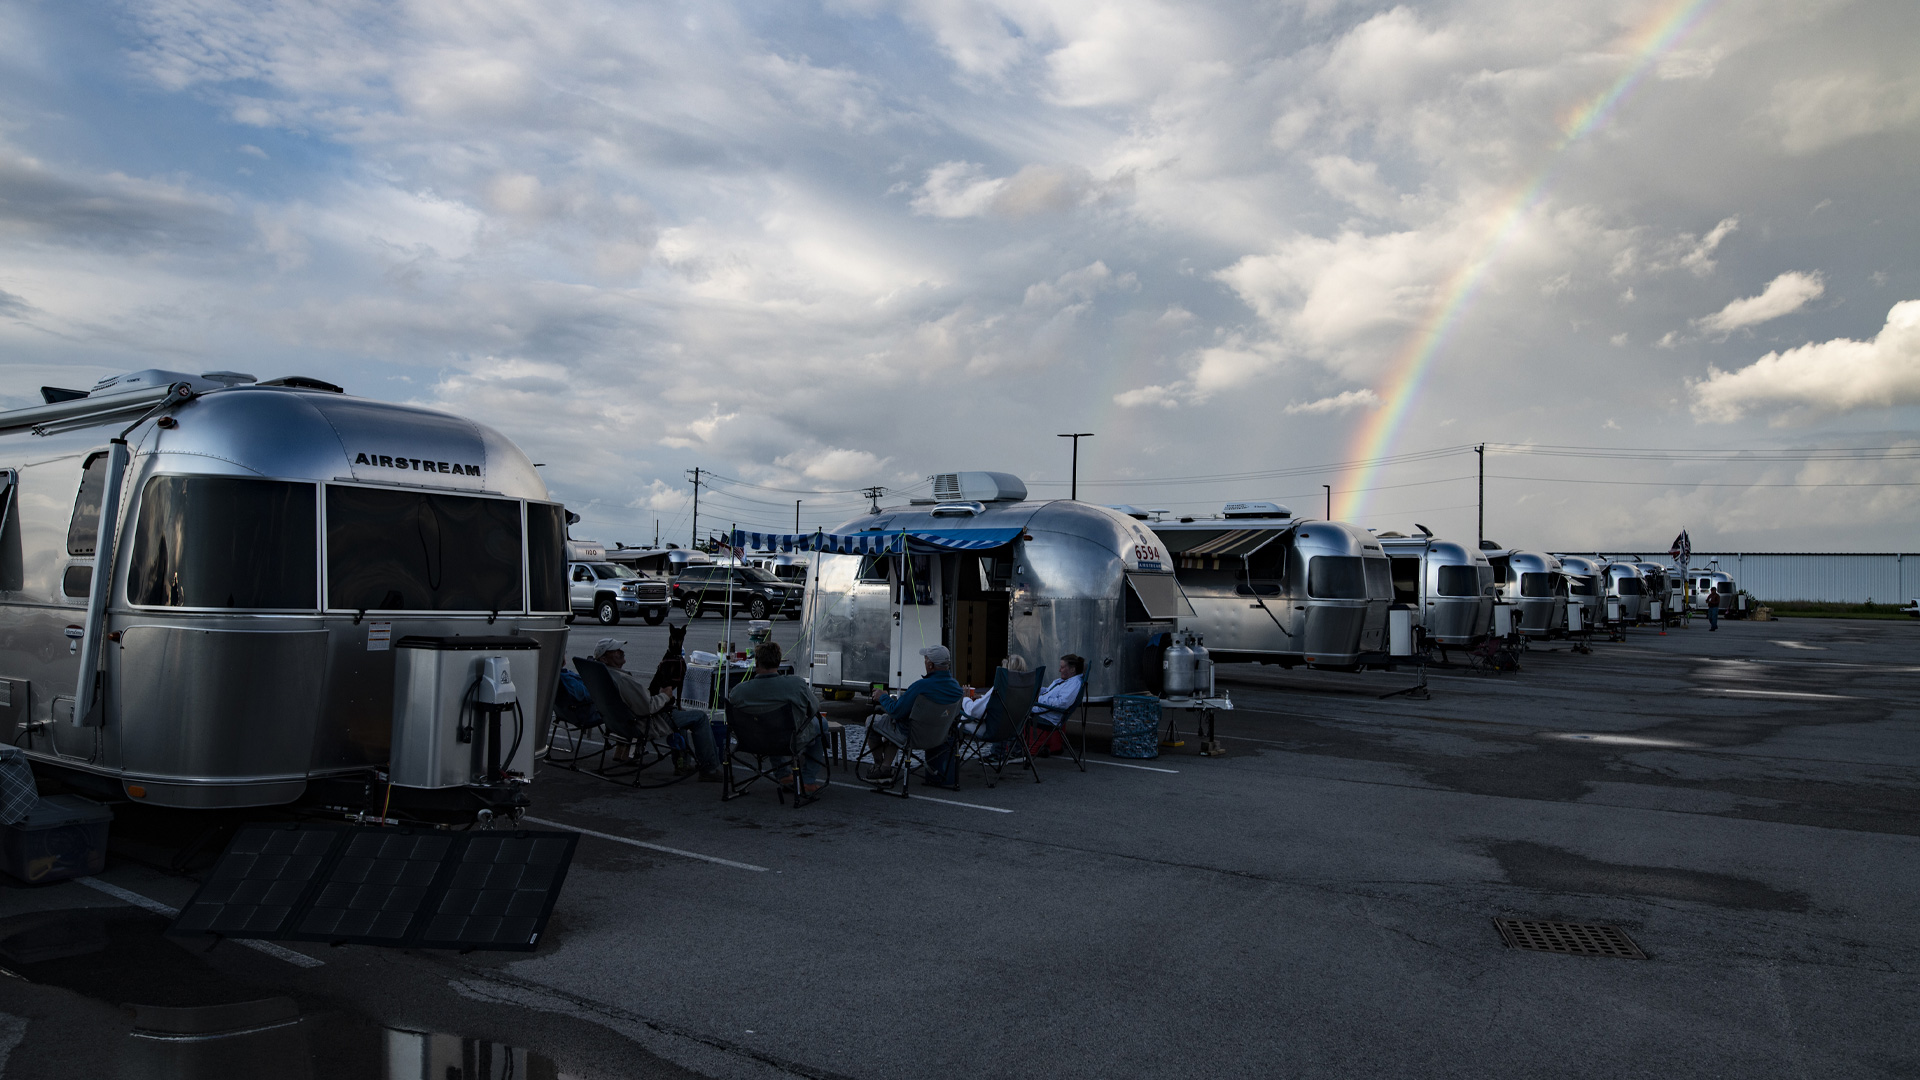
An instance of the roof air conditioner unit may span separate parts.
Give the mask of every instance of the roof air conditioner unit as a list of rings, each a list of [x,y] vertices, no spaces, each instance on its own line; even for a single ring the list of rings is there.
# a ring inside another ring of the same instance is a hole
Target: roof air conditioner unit
[[[1282,505],[1271,502],[1256,501],[1252,502],[1234,502],[1226,504],[1223,509],[1223,516],[1230,519],[1239,518],[1288,518],[1292,516],[1290,509]]]
[[[934,498],[936,503],[971,501],[984,502],[1021,502],[1027,498],[1027,489],[1020,479],[1010,474],[995,472],[955,472],[932,475]]]

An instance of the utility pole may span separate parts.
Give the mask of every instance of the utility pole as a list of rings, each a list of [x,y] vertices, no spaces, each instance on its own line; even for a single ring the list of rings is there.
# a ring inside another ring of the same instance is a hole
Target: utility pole
[[[1322,484],[1326,494],[1326,517],[1328,521],[1332,521],[1331,506],[1331,487],[1327,484]]]
[[[689,473],[693,486],[693,500],[692,523],[690,539],[690,548],[698,550],[698,518],[700,479],[701,469],[697,467]]]
[[[1077,501],[1077,462],[1078,440],[1083,437],[1093,437],[1094,433],[1072,433],[1056,435],[1058,437],[1069,438],[1073,440],[1070,494],[1070,499]]]
[[[655,527],[655,533],[653,545],[653,549],[658,549],[660,542],[660,523],[658,518],[656,518]]]
[[[801,513],[801,500],[795,500],[795,526],[794,531],[797,535],[801,531],[800,527]]]
[[[862,496],[871,499],[870,513],[879,514],[877,499],[886,495],[886,488],[879,486],[867,487],[862,492]]]
[[[1485,449],[1485,444],[1480,444],[1473,448],[1478,457],[1478,509],[1477,548],[1485,539],[1484,533]]]

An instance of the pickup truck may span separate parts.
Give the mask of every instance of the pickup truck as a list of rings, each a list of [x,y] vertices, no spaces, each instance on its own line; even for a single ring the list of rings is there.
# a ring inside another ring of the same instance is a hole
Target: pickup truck
[[[598,561],[570,563],[568,574],[571,612],[569,620],[582,614],[591,614],[601,625],[616,625],[624,617],[643,617],[648,625],[657,625],[666,618],[671,602],[668,583],[646,577],[625,566]]]

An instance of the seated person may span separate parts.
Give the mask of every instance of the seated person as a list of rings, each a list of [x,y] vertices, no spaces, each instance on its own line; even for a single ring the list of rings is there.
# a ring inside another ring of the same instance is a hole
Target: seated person
[[[869,728],[881,740],[874,745],[875,768],[866,779],[877,782],[891,779],[893,774],[891,764],[895,748],[909,746],[908,725],[913,703],[923,695],[940,704],[951,704],[962,699],[964,692],[951,673],[952,660],[950,649],[937,645],[920,650],[925,662],[926,675],[915,682],[899,695],[876,695],[875,704],[880,715]],[[928,756],[948,752],[944,746]]]
[[[665,690],[658,694],[649,693],[647,685],[624,669],[626,658],[623,643],[610,638],[601,638],[594,647],[593,658],[605,665],[623,701],[635,716],[644,722],[665,710],[673,699],[673,691]],[[718,768],[719,757],[712,734],[710,719],[703,710],[679,709],[673,712],[671,720],[673,730],[689,732],[701,781],[718,783],[722,778]],[[615,749],[615,761],[628,760],[630,747],[623,745]]]
[[[962,702],[962,719],[956,728],[976,738],[984,733],[983,720],[994,689],[990,686],[976,693],[969,687],[969,698]],[[1021,657],[1013,656],[1005,659],[1001,667],[1011,672],[1020,673],[1028,671],[1027,662]],[[992,745],[989,754],[989,759],[1002,759],[1006,758],[1008,743],[1000,742]]]
[[[1084,682],[1086,661],[1078,655],[1068,654],[1062,657],[1058,669],[1059,678],[1042,689],[1037,702],[1032,711],[1034,723],[1044,729],[1057,730],[1064,722],[1077,700]]]
[[[820,716],[820,706],[812,688],[800,676],[778,674],[783,652],[776,643],[769,641],[758,645],[754,651],[755,667],[751,675],[728,691],[728,700],[733,705],[755,709],[780,704],[792,705],[797,727],[796,741],[802,750],[801,780],[806,794],[813,794],[823,786],[822,773],[826,765],[823,738],[828,730],[826,720]],[[771,757],[776,784],[788,785],[792,780],[791,757]]]

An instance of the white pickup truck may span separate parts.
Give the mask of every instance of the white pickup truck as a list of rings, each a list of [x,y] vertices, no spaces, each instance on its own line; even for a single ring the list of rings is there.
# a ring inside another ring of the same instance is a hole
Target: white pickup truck
[[[624,617],[642,617],[650,625],[657,625],[665,619],[671,605],[669,587],[666,582],[643,575],[628,567],[604,561],[605,550],[602,545],[580,541],[568,541],[568,583],[571,613],[568,620],[590,613],[601,625],[616,625]]]

